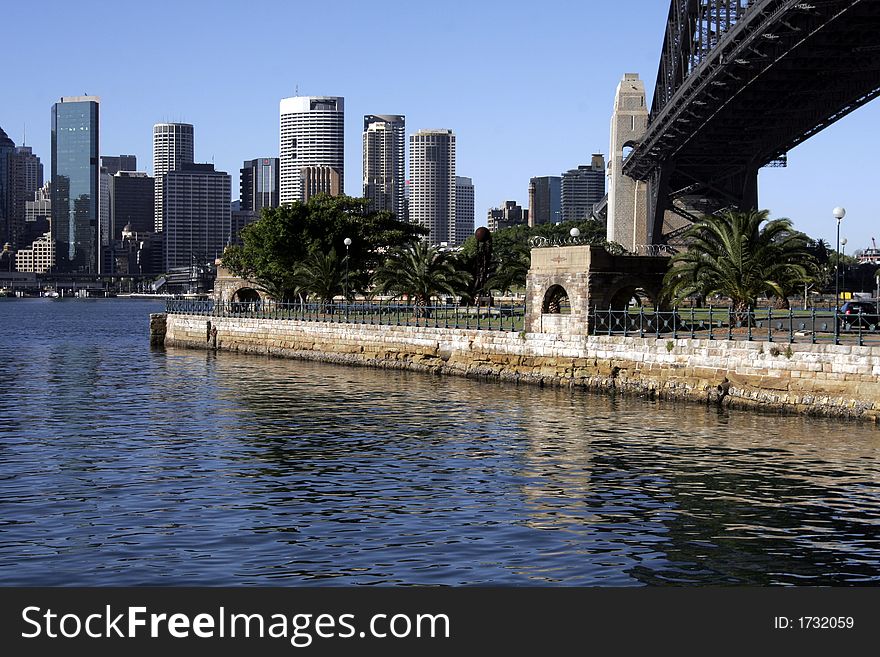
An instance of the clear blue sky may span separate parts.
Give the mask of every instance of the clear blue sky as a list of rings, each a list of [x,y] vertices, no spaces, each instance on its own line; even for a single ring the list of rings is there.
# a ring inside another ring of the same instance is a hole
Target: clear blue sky
[[[528,178],[538,175],[555,175],[588,161],[591,152],[608,150],[610,114],[616,85],[624,72],[639,72],[652,94],[668,5],[667,0],[565,1],[550,3],[490,0],[370,4],[345,0],[325,3],[257,0],[225,3],[197,0],[112,3],[50,0],[46,2],[9,2],[4,5],[4,51],[16,55],[7,59],[0,88],[0,124],[19,145],[23,132],[50,172],[50,107],[61,95],[91,94],[101,96],[101,154],[136,153],[141,169],[151,170],[151,125],[164,120],[194,123],[196,157],[232,174],[235,191],[242,160],[278,155],[278,101],[299,89],[300,95],[342,95],[346,102],[346,193],[361,195],[361,131],[363,113],[405,113],[408,133],[421,128],[452,128],[457,136],[457,173],[475,179],[477,224],[484,223],[487,209],[511,198],[526,205]],[[868,246],[871,235],[880,238],[875,134],[880,120],[880,103],[861,109],[790,153],[788,169],[763,171],[760,180],[760,203],[776,216],[789,216],[798,228],[835,244],[835,226],[830,212],[836,204],[848,208],[841,235],[849,238],[847,252]]]

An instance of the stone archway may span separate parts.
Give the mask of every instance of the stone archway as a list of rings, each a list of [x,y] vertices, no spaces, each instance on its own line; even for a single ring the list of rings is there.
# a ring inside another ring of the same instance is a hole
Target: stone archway
[[[604,310],[610,309],[615,310],[625,310],[633,298],[647,299],[654,308],[661,307],[662,289],[661,282],[655,277],[646,279],[638,276],[621,276],[608,280],[605,289],[593,289],[595,307]]]
[[[669,267],[669,258],[652,256],[612,255],[600,247],[585,245],[581,246],[554,246],[533,248],[531,252],[531,264],[526,283],[526,332],[538,332],[583,335],[589,334],[594,311],[611,308],[624,310],[634,295],[646,297],[657,307],[661,297],[663,278]],[[562,313],[565,297],[568,301],[569,313]]]
[[[563,286],[556,284],[552,284],[545,293],[542,305],[542,314],[571,314],[571,310],[568,293]]]
[[[261,294],[254,288],[245,286],[237,289],[233,293],[230,300],[233,302],[248,302],[252,303],[261,301]]]

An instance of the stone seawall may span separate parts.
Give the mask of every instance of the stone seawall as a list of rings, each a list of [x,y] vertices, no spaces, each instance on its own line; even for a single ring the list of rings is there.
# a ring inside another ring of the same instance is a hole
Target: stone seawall
[[[238,318],[206,317],[170,314],[151,317],[151,341],[157,344],[163,328],[165,346],[226,350],[256,354],[495,379],[538,384],[618,391],[668,399],[682,399],[728,406],[872,420],[880,419],[880,347],[867,347],[714,340],[565,335],[396,326],[384,326]]]

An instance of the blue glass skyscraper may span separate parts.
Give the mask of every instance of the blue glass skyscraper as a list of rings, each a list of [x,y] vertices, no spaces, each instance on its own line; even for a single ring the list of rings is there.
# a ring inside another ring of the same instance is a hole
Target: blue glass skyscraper
[[[63,273],[81,273],[94,274],[98,272],[99,245],[98,228],[99,160],[99,98],[91,96],[64,97],[52,107],[52,132],[51,139],[52,161],[51,195],[52,199],[52,214],[51,231],[55,246],[56,262],[55,271]]]

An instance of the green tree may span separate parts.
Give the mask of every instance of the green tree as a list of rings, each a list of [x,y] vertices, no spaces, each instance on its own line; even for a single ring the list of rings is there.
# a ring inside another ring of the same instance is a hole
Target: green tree
[[[693,295],[719,295],[730,299],[737,314],[742,316],[749,307],[754,306],[759,295],[766,294],[784,298],[789,290],[810,280],[815,261],[807,246],[806,236],[793,230],[789,219],[768,220],[768,210],[746,212],[730,211],[715,215],[708,215],[688,229],[684,235],[689,249],[672,257],[671,267],[664,280],[665,296],[674,303],[679,303]]]
[[[473,290],[473,296],[493,290],[505,292],[524,287],[528,270],[530,266],[530,239],[534,237],[544,237],[550,240],[564,241],[569,238],[571,229],[576,227],[580,232],[580,242],[612,248],[605,240],[606,232],[605,223],[593,220],[585,220],[578,222],[571,222],[556,224],[543,224],[533,227],[523,224],[512,226],[492,233],[492,244],[493,254],[488,285],[489,290]],[[476,261],[477,242],[471,235],[462,246],[461,257],[462,266],[473,274],[473,267]]]
[[[466,293],[470,279],[470,275],[456,267],[456,259],[453,254],[428,245],[421,240],[392,252],[375,272],[376,287],[379,292],[392,294],[396,296],[407,296],[418,306],[428,306],[432,297],[445,295],[456,296]]]
[[[264,208],[259,219],[245,227],[241,233],[242,245],[226,248],[222,261],[233,273],[253,281],[275,299],[288,299],[296,295],[298,289],[297,266],[305,262],[313,251],[329,254],[331,250],[348,254],[351,289],[364,289],[368,284],[370,272],[380,264],[385,251],[412,243],[427,232],[420,227],[398,220],[388,211],[370,211],[370,200],[342,196],[316,195],[304,203],[296,202],[277,208]],[[345,238],[350,238],[352,243],[348,250],[344,245]]]

